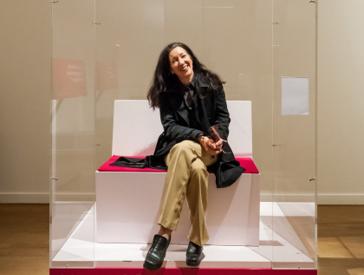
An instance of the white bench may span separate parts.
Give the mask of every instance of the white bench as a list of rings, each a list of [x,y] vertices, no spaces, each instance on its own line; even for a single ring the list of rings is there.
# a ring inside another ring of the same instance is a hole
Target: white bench
[[[100,242],[123,243],[149,243],[158,229],[156,222],[159,204],[164,184],[165,172],[127,172],[101,171],[97,170],[96,175],[96,241]],[[228,188],[216,189],[214,175],[210,175],[207,221],[210,238],[208,244],[221,245],[258,245],[259,239],[259,206],[260,198],[259,173],[244,173],[237,182]],[[114,106],[112,155],[134,156],[149,155],[153,153],[157,139],[163,130],[160,122],[159,111],[152,111],[145,100],[116,100]],[[252,158],[251,101],[228,101],[228,107],[231,118],[229,142],[236,157]],[[188,206],[184,204],[180,222],[172,237],[172,244],[186,244],[189,227]]]

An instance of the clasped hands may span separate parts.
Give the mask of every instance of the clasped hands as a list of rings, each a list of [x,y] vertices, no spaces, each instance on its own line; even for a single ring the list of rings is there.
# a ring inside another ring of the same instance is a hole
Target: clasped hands
[[[217,155],[223,151],[222,146],[223,148],[223,139],[220,138],[219,140],[215,141],[212,139],[206,136],[201,136],[199,140],[199,142],[203,148],[206,152],[213,156]]]

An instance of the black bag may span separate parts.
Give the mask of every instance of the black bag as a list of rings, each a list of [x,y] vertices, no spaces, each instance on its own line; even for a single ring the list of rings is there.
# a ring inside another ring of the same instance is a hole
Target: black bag
[[[210,167],[209,167],[212,172],[214,172],[216,179],[216,184],[217,188],[227,187],[233,184],[240,176],[245,170],[245,168],[241,167],[239,162],[235,158],[234,154],[233,154],[229,145],[226,141],[223,146],[223,152],[219,156],[218,161]]]
[[[232,160],[228,162],[219,162],[216,168],[215,172],[216,180],[216,184],[217,188],[220,188],[227,187],[233,184],[240,176],[243,173],[245,169],[240,166],[239,162],[235,160]]]
[[[114,162],[109,165],[114,166],[129,167],[134,168],[153,168],[163,170],[167,170],[167,168],[159,158],[154,156],[155,155],[150,155],[143,158],[119,157],[115,162]]]

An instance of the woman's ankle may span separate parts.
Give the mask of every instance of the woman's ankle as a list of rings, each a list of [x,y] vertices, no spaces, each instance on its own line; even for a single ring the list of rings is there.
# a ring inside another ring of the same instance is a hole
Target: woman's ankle
[[[168,229],[169,228],[160,227],[160,229],[158,233],[158,235],[160,235],[164,237],[168,240],[172,239],[171,238],[172,230]]]

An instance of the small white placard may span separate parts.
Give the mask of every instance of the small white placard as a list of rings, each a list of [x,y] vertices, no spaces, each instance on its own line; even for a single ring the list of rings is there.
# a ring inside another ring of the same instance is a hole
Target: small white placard
[[[281,115],[309,115],[309,78],[291,77],[281,77]]]

